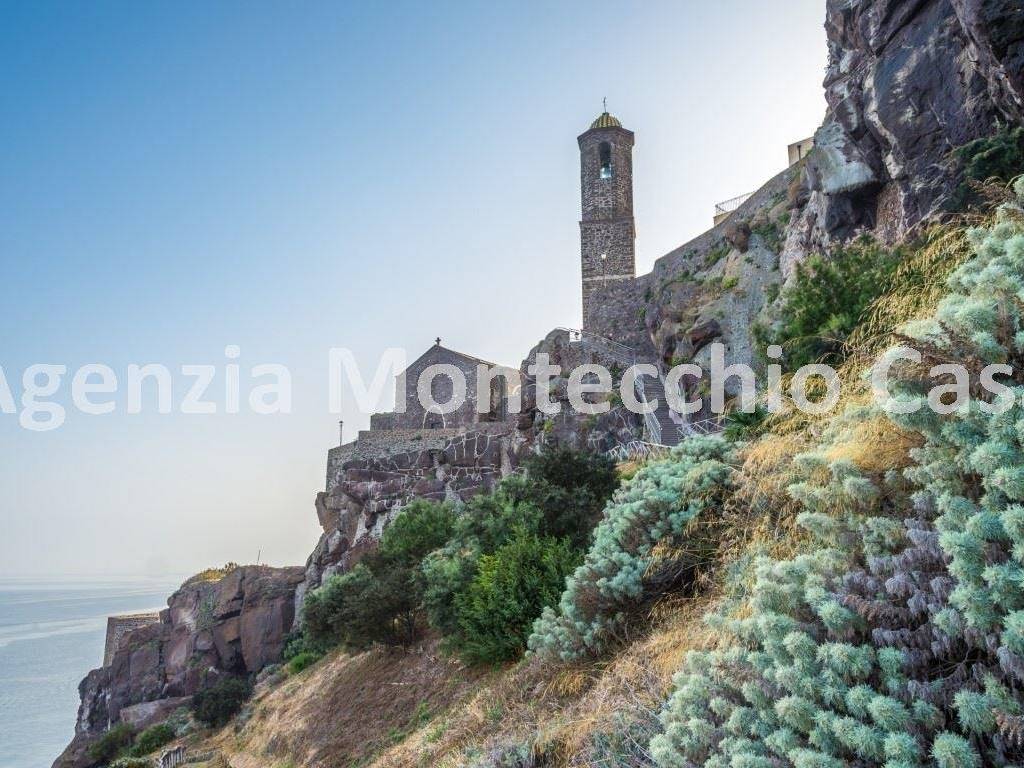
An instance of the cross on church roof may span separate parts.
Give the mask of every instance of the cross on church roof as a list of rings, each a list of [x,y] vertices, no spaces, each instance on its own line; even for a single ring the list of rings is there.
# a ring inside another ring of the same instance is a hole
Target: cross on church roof
[[[439,337],[438,336],[435,340],[436,345],[440,346],[441,344],[441,338]]]

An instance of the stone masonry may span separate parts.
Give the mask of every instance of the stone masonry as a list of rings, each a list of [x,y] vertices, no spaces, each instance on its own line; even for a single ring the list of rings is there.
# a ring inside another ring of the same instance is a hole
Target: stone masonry
[[[611,297],[608,290],[619,283],[631,283],[635,277],[635,230],[633,212],[632,161],[633,133],[623,128],[617,119],[605,112],[594,121],[589,129],[578,137],[581,160],[581,186],[582,216],[580,221],[583,311],[582,329],[604,334],[616,331],[614,327],[595,327],[597,311]],[[630,327],[637,325],[635,318]]]
[[[508,389],[518,385],[516,370],[509,368],[507,376],[494,376],[486,393],[477,393],[478,368],[496,369],[496,364],[441,346],[440,340],[406,368],[396,382],[396,403],[405,407],[393,413],[375,414],[371,417],[371,431],[460,428],[479,423],[495,422],[504,420]],[[466,381],[465,401],[457,410],[444,414],[444,407],[453,397],[454,381],[448,374],[441,372],[431,378],[429,389],[431,399],[442,408],[425,407],[418,394],[418,385],[422,374],[429,368],[436,365],[452,366],[460,372]],[[482,398],[484,404],[483,409],[477,408]]]

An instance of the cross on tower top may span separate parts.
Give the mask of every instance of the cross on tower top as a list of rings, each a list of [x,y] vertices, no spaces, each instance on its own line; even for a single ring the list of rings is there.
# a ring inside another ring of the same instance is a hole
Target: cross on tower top
[[[441,337],[437,337],[435,340],[436,345],[440,346],[441,344]]]

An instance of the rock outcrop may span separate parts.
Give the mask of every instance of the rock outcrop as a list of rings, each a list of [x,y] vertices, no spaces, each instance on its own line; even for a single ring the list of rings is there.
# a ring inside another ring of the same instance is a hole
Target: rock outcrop
[[[303,577],[303,569],[245,566],[232,569],[215,580],[193,579],[186,583],[168,599],[168,608],[161,612],[160,621],[129,633],[119,644],[109,665],[91,671],[79,686],[81,698],[74,741],[56,761],[53,768],[85,768],[92,764],[86,755],[89,744],[115,723],[125,722],[138,729],[166,718],[173,710],[188,703],[192,695],[224,676],[253,674],[280,659],[286,637],[293,624],[295,591]]]
[[[830,55],[825,87],[828,112],[803,178],[809,201],[798,224],[805,234],[789,243],[790,255],[783,258],[784,268],[795,262],[794,255],[846,238],[861,230],[872,230],[889,242],[900,238],[922,222],[942,212],[962,178],[951,152],[972,140],[993,134],[998,123],[1019,122],[1024,116],[1024,9],[1017,0],[828,0],[826,24]]]

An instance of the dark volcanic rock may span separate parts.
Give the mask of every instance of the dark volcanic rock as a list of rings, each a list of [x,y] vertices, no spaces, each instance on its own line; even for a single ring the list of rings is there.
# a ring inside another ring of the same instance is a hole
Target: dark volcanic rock
[[[826,26],[831,57],[825,82],[828,115],[816,138],[817,151],[811,155],[804,177],[809,190],[824,197],[808,206],[815,217],[819,240],[846,239],[860,229],[879,228],[892,239],[899,238],[924,220],[942,211],[961,178],[949,154],[971,140],[992,134],[998,122],[1021,121],[1024,62],[1024,10],[1019,0],[828,0]]]
[[[224,676],[254,674],[280,659],[285,639],[293,624],[295,591],[303,577],[303,568],[238,567],[216,581],[190,580],[171,596],[159,622],[136,630],[125,637],[108,666],[91,671],[79,686],[81,701],[74,740],[54,764],[54,768],[85,768],[92,764],[86,755],[88,744],[114,724],[124,721],[140,728],[164,718],[172,710],[189,702],[191,696]]]

